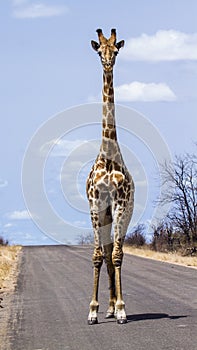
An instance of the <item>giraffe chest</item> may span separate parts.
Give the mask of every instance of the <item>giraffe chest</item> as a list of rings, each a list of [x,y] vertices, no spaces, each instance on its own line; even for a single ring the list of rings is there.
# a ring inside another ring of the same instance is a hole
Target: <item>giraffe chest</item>
[[[97,161],[94,165],[88,177],[87,182],[87,187],[86,187],[88,199],[100,199],[101,201],[108,197],[112,199],[121,199],[125,201],[128,199],[132,190],[132,179],[128,171],[124,165],[117,165],[116,163],[109,161]]]
[[[120,171],[112,170],[109,172],[105,170],[98,170],[93,173],[92,181],[92,185],[96,187],[103,188],[104,188],[109,191],[119,187],[125,180],[125,175]]]
[[[126,169],[124,165],[111,160],[111,159],[102,159],[98,159],[95,163],[90,174],[90,177],[92,181],[92,185],[94,186],[98,186],[100,185],[105,186],[109,189],[112,185],[113,188],[113,186],[117,187],[125,181],[125,175]]]

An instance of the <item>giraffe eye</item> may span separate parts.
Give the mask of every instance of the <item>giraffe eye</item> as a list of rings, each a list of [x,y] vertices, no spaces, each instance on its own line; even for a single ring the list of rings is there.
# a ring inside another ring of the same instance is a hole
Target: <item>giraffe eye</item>
[[[114,52],[114,55],[117,56],[119,52],[118,50]]]
[[[101,56],[101,52],[99,51],[98,50],[98,55]]]

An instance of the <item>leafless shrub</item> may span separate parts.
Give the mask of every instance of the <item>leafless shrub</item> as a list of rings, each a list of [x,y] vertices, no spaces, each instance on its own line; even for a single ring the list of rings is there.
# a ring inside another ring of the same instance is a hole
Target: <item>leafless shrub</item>
[[[139,247],[140,247],[146,244],[146,240],[144,232],[145,228],[146,227],[142,224],[138,224],[134,229],[133,232],[132,232],[126,236],[125,240],[125,244],[134,246]]]
[[[174,163],[165,163],[163,166],[163,171],[162,176],[165,182],[168,186],[168,191],[162,194],[162,198],[160,204],[172,203],[172,208],[168,214],[167,218],[168,222],[173,229],[173,232],[178,232],[180,235],[180,239],[185,242],[186,245],[194,245],[197,241],[197,158],[195,154],[192,155],[186,154],[184,156],[176,157]],[[160,236],[164,237],[166,233],[166,229],[162,233],[159,227],[157,228],[160,232]]]
[[[3,237],[0,237],[0,246],[7,246],[9,242],[7,241],[9,240],[5,240]]]
[[[94,242],[94,240],[93,233],[89,233],[87,234],[82,234],[78,236],[77,240],[77,244],[82,245],[89,244],[93,244]]]

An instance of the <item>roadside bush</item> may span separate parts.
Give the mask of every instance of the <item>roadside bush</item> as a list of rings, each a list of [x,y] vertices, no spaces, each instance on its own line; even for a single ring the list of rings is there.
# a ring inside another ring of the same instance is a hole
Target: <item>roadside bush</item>
[[[127,235],[125,239],[125,244],[137,247],[141,247],[145,245],[146,243],[146,239],[144,233],[144,229],[145,229],[144,225],[140,224],[134,229],[134,231]]]
[[[153,235],[152,240],[150,246],[153,250],[161,252],[178,252],[182,254],[183,255],[190,255],[190,250],[194,256],[195,252],[196,254],[196,248],[197,248],[195,244],[188,244],[187,237],[181,231],[173,229],[173,227],[168,223],[162,223],[153,228]]]
[[[82,234],[78,236],[77,240],[77,244],[82,245],[93,244],[94,242],[94,237],[93,233],[90,233],[86,234]]]
[[[0,237],[0,246],[7,246],[8,244],[8,240],[4,240],[4,238],[2,237]]]

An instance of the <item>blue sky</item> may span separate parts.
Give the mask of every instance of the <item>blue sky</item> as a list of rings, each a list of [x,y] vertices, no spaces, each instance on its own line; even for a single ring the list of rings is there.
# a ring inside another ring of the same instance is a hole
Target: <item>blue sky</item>
[[[1,41],[0,70],[1,145],[0,192],[1,203],[0,210],[0,233],[12,243],[28,244],[50,244],[55,242],[76,243],[79,234],[91,229],[84,188],[86,175],[99,149],[100,129],[100,105],[94,102],[101,102],[102,71],[99,59],[90,46],[90,39],[97,40],[95,29],[100,27],[108,37],[112,27],[117,29],[118,40],[125,39],[125,46],[118,55],[114,73],[115,99],[123,107],[117,108],[117,122],[119,126],[119,138],[124,157],[137,185],[135,212],[131,226],[139,222],[150,222],[156,213],[153,204],[161,189],[155,179],[159,173],[159,163],[162,159],[186,152],[193,153],[195,149],[197,118],[197,33],[196,20],[197,4],[195,0],[164,0],[100,1],[96,3],[92,1],[46,0],[7,0],[0,4]]]

